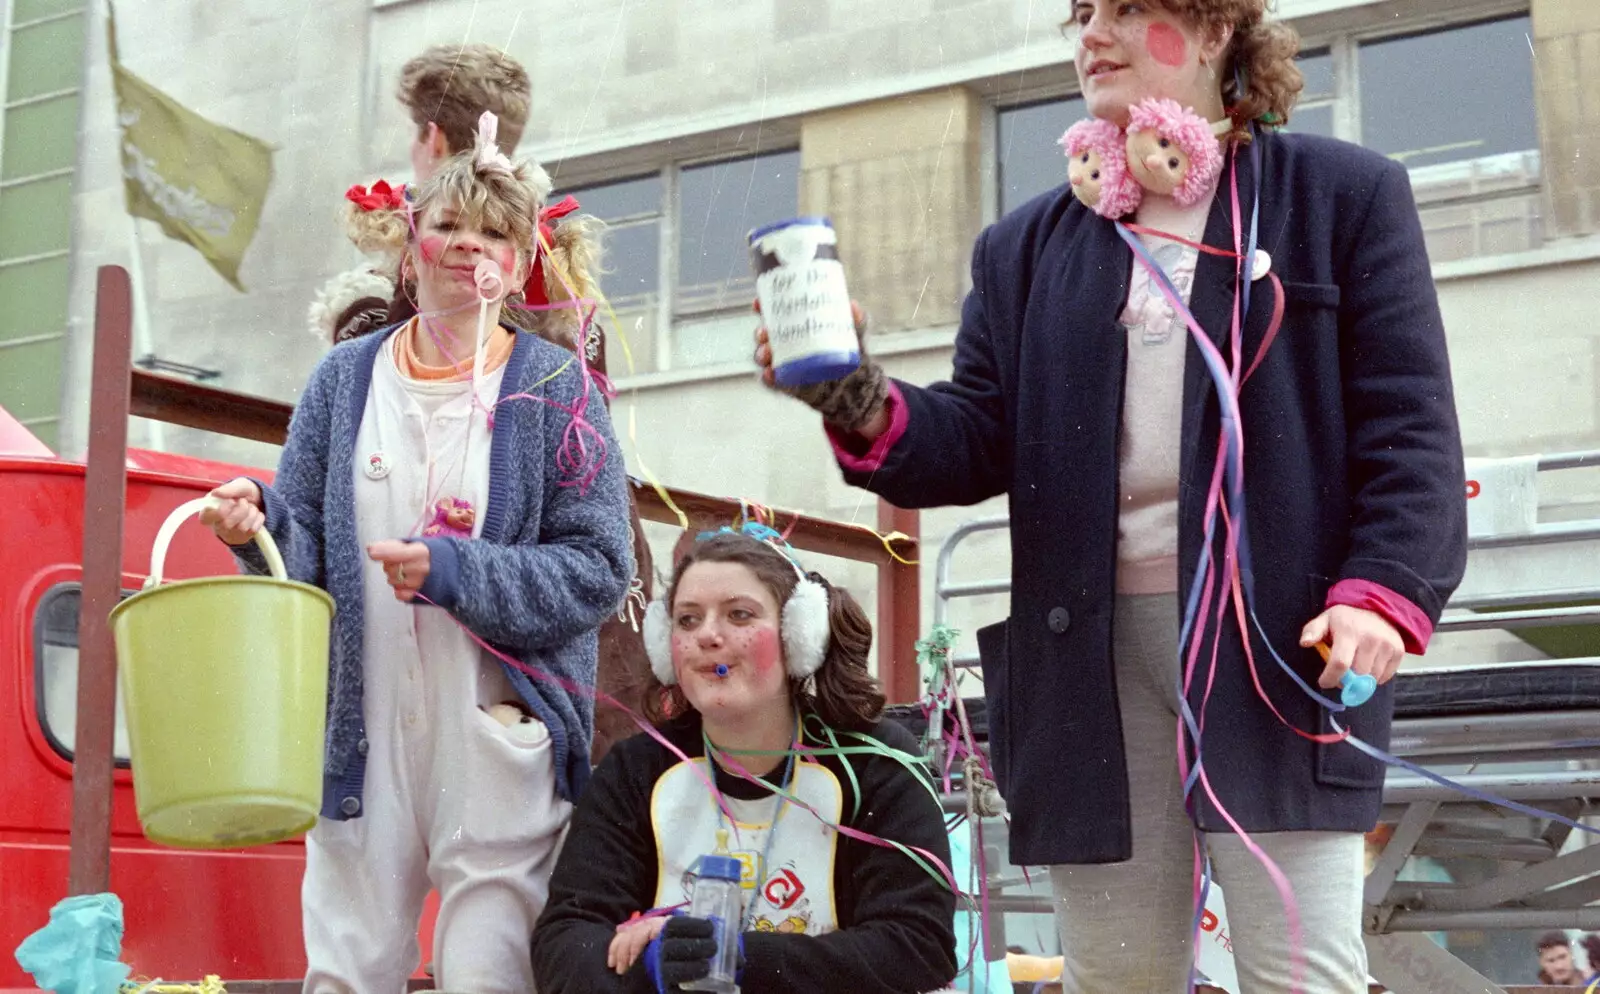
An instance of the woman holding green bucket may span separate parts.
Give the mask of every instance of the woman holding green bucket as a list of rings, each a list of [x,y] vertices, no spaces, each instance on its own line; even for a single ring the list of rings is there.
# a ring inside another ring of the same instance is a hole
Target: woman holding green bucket
[[[316,368],[297,408],[274,486],[240,478],[213,491],[223,503],[202,517],[250,570],[263,570],[250,536],[263,526],[274,536],[292,578],[315,583],[334,596],[323,809],[309,836],[303,898],[308,993],[401,991],[420,958],[415,935],[424,899],[435,886],[442,898],[432,955],[440,987],[486,994],[532,990],[528,944],[575,799],[587,780],[593,706],[577,689],[595,683],[598,627],[622,599],[632,572],[624,471],[596,383],[580,357],[499,323],[501,304],[540,262],[535,223],[551,184],[541,167],[509,161],[494,145],[494,116],[484,115],[475,149],[452,158],[428,183],[394,202],[352,210],[351,222],[403,233],[402,285],[421,313],[410,321],[336,347]],[[497,661],[484,644],[521,661],[520,668]]]

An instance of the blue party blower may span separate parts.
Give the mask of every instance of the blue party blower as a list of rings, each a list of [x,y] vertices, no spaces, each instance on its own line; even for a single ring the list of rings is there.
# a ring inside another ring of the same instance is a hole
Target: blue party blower
[[[1375,677],[1369,674],[1359,674],[1347,669],[1340,682],[1342,703],[1348,708],[1358,707],[1368,701],[1374,694],[1378,685]],[[1326,663],[1330,657],[1330,650],[1326,643],[1318,642],[1315,647]]]

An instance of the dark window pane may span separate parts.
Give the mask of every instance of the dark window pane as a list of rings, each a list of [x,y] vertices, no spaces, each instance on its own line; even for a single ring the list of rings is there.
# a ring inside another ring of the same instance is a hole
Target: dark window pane
[[[34,660],[39,719],[48,740],[69,761],[75,747],[78,664],[78,626],[82,592],[75,586],[60,585],[48,591],[40,601],[34,620]],[[129,754],[128,738],[120,686],[114,699],[114,732],[113,755],[120,764],[126,764]],[[133,591],[123,591],[122,596],[127,598]]]
[[[1360,48],[1362,143],[1414,168],[1537,148],[1529,17],[1520,17],[1367,44]]]
[[[622,228],[608,229],[604,237],[604,266],[607,271],[602,277],[602,289],[614,307],[640,305],[646,297],[654,295],[658,291],[659,224],[654,221]]]
[[[659,174],[567,191],[580,201],[584,213],[606,220],[642,214],[655,214],[661,210],[662,186]],[[558,200],[564,193],[557,189],[555,196]]]
[[[999,166],[1000,210],[1004,215],[1037,195],[1066,182],[1067,172],[1065,156],[1057,142],[1066,129],[1087,115],[1084,101],[1080,97],[1000,111],[998,118],[997,158]]]
[[[790,218],[797,214],[800,156],[797,150],[685,169],[679,181],[678,240],[678,278],[680,310],[730,305],[730,295],[739,295],[741,303],[748,303],[753,282],[747,250],[747,233],[759,226]]]
[[[1311,108],[1297,108],[1292,111],[1287,131],[1334,137],[1333,122],[1333,108],[1330,104]]]
[[[1305,85],[1300,97],[1302,101],[1334,96],[1335,86],[1334,66],[1331,54],[1324,50],[1299,56],[1296,64],[1303,74]]]

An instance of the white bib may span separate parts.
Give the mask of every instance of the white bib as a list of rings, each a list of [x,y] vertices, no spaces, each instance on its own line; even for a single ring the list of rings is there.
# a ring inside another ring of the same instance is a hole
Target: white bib
[[[769,850],[768,842],[778,798],[774,795],[753,801],[724,796],[736,820],[737,831],[728,830],[728,850],[743,865],[744,910],[753,931],[822,935],[838,928],[834,886],[837,833],[799,806],[784,803]],[[730,828],[705,785],[714,772],[705,758],[697,758],[692,766],[680,761],[658,778],[651,798],[651,815],[658,859],[658,884],[655,907],[670,907],[687,901],[694,884],[690,869],[700,857],[716,851],[718,830]],[[843,790],[832,772],[813,761],[798,761],[789,790],[833,823],[842,821]],[[762,857],[766,851],[768,863],[763,874]]]

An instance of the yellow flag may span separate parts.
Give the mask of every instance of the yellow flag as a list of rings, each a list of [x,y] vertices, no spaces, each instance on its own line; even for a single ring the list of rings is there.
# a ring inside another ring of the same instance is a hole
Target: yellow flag
[[[236,290],[245,291],[237,274],[259,224],[262,208],[272,177],[272,149],[267,143],[198,116],[123,67],[118,60],[114,15],[108,20],[109,48],[119,124],[126,203],[130,214],[156,221],[169,237],[193,245]]]

